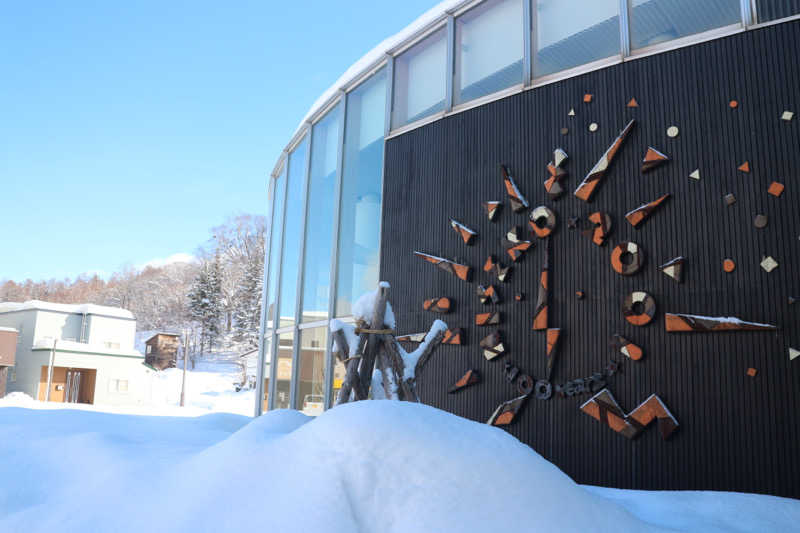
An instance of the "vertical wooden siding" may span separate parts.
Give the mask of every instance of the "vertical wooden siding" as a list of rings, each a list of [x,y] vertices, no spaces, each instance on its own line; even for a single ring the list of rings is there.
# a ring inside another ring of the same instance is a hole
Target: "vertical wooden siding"
[[[435,315],[421,311],[424,298],[447,296],[455,301],[455,312],[443,317],[450,326],[466,328],[466,346],[440,346],[419,382],[422,401],[483,423],[499,403],[516,395],[503,378],[503,361],[510,361],[537,378],[545,376],[545,333],[530,330],[544,248],[539,241],[499,288],[509,355],[487,363],[477,343],[493,329],[474,327],[474,313],[493,308],[479,304],[475,291],[478,283],[494,281],[481,268],[490,252],[509,264],[499,240],[511,225],[527,225],[527,213],[512,213],[503,186],[498,165],[507,163],[532,206],[548,205],[558,214],[558,225],[551,247],[550,326],[564,329],[554,383],[588,375],[623,357],[608,346],[611,334],[620,333],[645,348],[641,362],[625,361],[622,374],[610,379],[609,387],[625,411],[632,409],[653,392],[659,394],[680,422],[680,430],[664,442],[653,427],[631,442],[578,410],[588,396],[542,401],[532,399],[509,431],[581,483],[640,489],[706,489],[760,492],[800,498],[800,361],[788,361],[788,346],[800,349],[800,303],[788,306],[788,295],[800,296],[800,214],[800,68],[797,57],[800,22],[790,22],[629,62],[536,89],[457,114],[389,140],[386,145],[381,276],[395,287],[391,297],[401,332],[426,331]],[[781,325],[778,333],[665,334],[663,312],[729,316]],[[638,122],[591,204],[579,201],[571,193],[631,117]],[[655,321],[643,328],[628,325],[619,309],[625,295],[635,289],[650,292],[659,304]],[[567,218],[600,210],[610,212],[614,227],[603,249],[567,226]],[[609,260],[613,245],[628,239],[640,244],[648,255],[644,270],[627,278],[612,271]],[[547,201],[543,185],[547,164],[557,146],[568,152],[566,194],[556,202]],[[411,255],[415,249],[468,263],[476,272],[468,284]],[[624,213],[667,192],[674,196],[637,230],[624,220]],[[648,174],[640,174],[641,161],[648,145],[667,153],[673,160]],[[681,254],[687,258],[684,284],[676,284],[656,267]],[[470,367],[481,371],[483,382],[452,396],[446,389]],[[452,216],[480,232],[474,246],[466,246],[447,223]],[[488,221],[480,202],[502,199],[504,209],[495,224]],[[769,274],[758,265],[764,255],[772,255],[781,265]],[[773,179],[787,185],[780,199],[766,193]],[[769,216],[768,227],[756,230],[752,221],[758,212]],[[724,274],[721,261],[728,256],[737,262],[735,273]],[[784,109],[798,113],[792,123],[779,120]],[[665,133],[671,124],[680,127],[680,135],[672,140]],[[721,198],[731,191],[738,201],[728,208]],[[750,175],[736,170],[747,159],[751,165]],[[631,97],[637,98],[640,108],[625,108]],[[759,370],[755,379],[745,375],[748,366]],[[521,304],[512,298],[519,290],[527,296]],[[595,95],[591,104],[581,102],[585,92]],[[597,133],[587,132],[591,121],[600,124]],[[737,110],[727,107],[731,98],[740,101]],[[576,300],[574,291],[585,290],[586,299]],[[698,167],[702,180],[687,178]]]

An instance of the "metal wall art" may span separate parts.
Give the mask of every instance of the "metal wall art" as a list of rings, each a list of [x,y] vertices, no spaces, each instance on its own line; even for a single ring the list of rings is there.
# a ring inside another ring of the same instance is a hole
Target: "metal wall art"
[[[408,334],[396,336],[396,340],[399,342],[408,342],[419,343],[423,342],[427,333],[423,332],[419,333]]]
[[[441,342],[442,344],[461,345],[464,337],[463,330],[460,328],[456,328],[454,329],[448,329],[445,333]]]
[[[652,147],[648,147],[642,163],[641,172],[644,173],[648,172],[660,166],[670,160],[668,156]]]
[[[624,355],[632,360],[637,361],[643,357],[643,349],[633,342],[618,334],[613,335],[611,343],[612,347],[620,351]]]
[[[480,313],[475,315],[475,325],[479,326],[483,326],[496,325],[500,324],[502,320],[502,313],[498,311],[491,312],[485,313]]]
[[[560,182],[569,174],[562,168],[563,163],[569,158],[563,149],[558,148],[554,152],[554,159],[547,166],[547,170],[549,174],[548,179],[543,183],[548,196],[551,200],[555,200],[560,197],[564,190]]]
[[[747,375],[751,377],[755,377],[757,374],[757,370],[754,368],[751,367],[747,369]]]
[[[487,214],[487,216],[490,221],[494,221],[496,217],[499,213],[501,209],[502,202],[498,201],[487,201],[482,204]]]
[[[469,281],[471,276],[471,267],[448,260],[440,257],[417,251],[413,251],[414,255],[423,259],[435,265],[439,268],[454,275],[464,281]]]
[[[488,425],[503,426],[511,424],[523,406],[528,397],[526,394],[502,403],[493,413],[487,422]]]
[[[724,203],[727,205],[725,206],[730,206],[734,204],[736,202],[736,198],[734,194],[733,193],[729,193],[723,196]]]
[[[487,288],[482,285],[477,286],[477,294],[481,303],[484,304],[490,304],[488,303],[496,304],[500,303],[500,299],[499,295],[495,289],[494,286],[490,285]]]
[[[546,378],[549,382],[551,378],[552,372],[557,354],[558,343],[559,343],[561,333],[561,329],[557,328],[548,328],[546,334],[546,356],[547,360],[546,369]]]
[[[766,256],[761,260],[760,266],[768,273],[777,268],[778,262],[774,258],[770,256]]]
[[[556,226],[556,216],[554,212],[545,206],[540,206],[531,211],[529,218],[529,225],[532,231],[540,238],[544,238],[550,235]]]
[[[768,222],[768,220],[767,216],[762,214],[759,214],[755,217],[754,222],[754,226],[759,229],[762,229],[767,226]]]
[[[638,103],[636,99],[635,98],[631,98],[627,104],[626,107],[631,108],[636,108],[638,107]]]
[[[626,415],[608,389],[603,389],[579,407],[583,412],[603,423],[615,431],[630,439],[637,437],[653,420],[657,420],[658,429],[663,440],[668,439],[678,427],[678,422],[660,398],[654,394],[649,397],[635,409]]]
[[[656,302],[654,298],[646,292],[640,291],[634,291],[626,296],[623,302],[622,308],[623,314],[628,322],[633,325],[640,326],[644,326],[652,321],[656,312]]]
[[[555,390],[561,397],[570,397],[581,394],[594,393],[604,388],[607,383],[607,378],[611,377],[616,374],[619,369],[618,363],[611,361],[603,371],[595,373],[588,377],[575,379],[567,382],[562,385],[556,385]]]
[[[593,243],[599,246],[603,246],[606,238],[610,233],[612,225],[612,221],[610,215],[604,212],[598,211],[589,215],[588,220],[593,226],[593,227],[583,230],[582,233],[591,239]]]
[[[780,197],[785,187],[781,182],[773,181],[770,185],[768,189],[768,193],[776,197]]]
[[[476,384],[480,382],[480,375],[478,371],[474,369],[470,369],[457,381],[452,385],[448,391],[451,394],[461,390],[471,385]]]
[[[499,281],[504,282],[511,270],[511,267],[504,267],[501,263],[497,262],[494,255],[490,255],[487,259],[484,265],[483,270],[488,273],[495,275]]]
[[[602,181],[612,162],[622,145],[625,139],[632,129],[636,120],[631,120],[623,129],[593,168],[591,169],[574,193],[575,196],[584,201],[589,202],[598,186]]]
[[[484,356],[487,360],[491,360],[505,353],[505,347],[503,341],[503,337],[501,331],[497,331],[485,337],[478,343],[483,351]]]
[[[800,350],[795,349],[791,347],[790,346],[788,350],[789,352],[789,359],[790,361],[795,359],[800,356]]]
[[[427,311],[438,313],[448,313],[452,310],[452,305],[450,299],[445,297],[438,298],[434,298],[428,299],[423,302],[423,309]]]
[[[589,103],[592,101],[593,95],[589,93],[586,93],[583,98],[583,102],[585,103]]]
[[[683,268],[685,261],[685,257],[679,256],[659,266],[659,268],[663,273],[679,283],[683,282]]]
[[[701,178],[700,171],[701,170],[697,169],[696,170],[690,173],[689,176],[691,178],[699,181]]]
[[[735,262],[731,259],[727,258],[723,260],[723,269],[726,273],[730,273],[734,271],[736,267],[736,266]]]
[[[657,199],[642,205],[626,214],[625,217],[632,226],[637,227],[649,217],[670,195],[668,192]]]
[[[465,225],[450,217],[449,221],[451,226],[461,237],[465,244],[470,245],[477,234],[477,232],[471,229]]]
[[[636,244],[632,242],[622,242],[613,249],[611,256],[611,264],[613,269],[618,273],[622,275],[632,275],[639,271],[643,266],[645,261],[645,255],[643,250]]]
[[[744,321],[734,317],[711,317],[698,315],[667,313],[665,315],[665,330],[668,332],[707,332],[730,331],[773,331],[779,329],[775,325]]]
[[[792,120],[794,115],[794,112],[790,111],[787,110],[782,113],[781,118],[782,120],[787,121],[787,122]]]
[[[745,173],[749,173],[750,171],[750,166],[749,161],[746,161],[740,165],[737,169],[742,172]]]
[[[519,190],[513,178],[512,178],[505,165],[501,165],[501,171],[506,189],[512,209],[515,213],[521,211],[529,207],[528,202]]]
[[[544,263],[541,271],[540,278],[539,288],[532,329],[537,330],[547,329],[548,323],[548,304],[549,250],[549,238],[546,242],[545,249]]]
[[[517,262],[522,256],[533,244],[531,241],[523,240],[521,238],[521,230],[520,226],[514,226],[507,232],[503,242],[507,253],[512,260],[512,261]]]

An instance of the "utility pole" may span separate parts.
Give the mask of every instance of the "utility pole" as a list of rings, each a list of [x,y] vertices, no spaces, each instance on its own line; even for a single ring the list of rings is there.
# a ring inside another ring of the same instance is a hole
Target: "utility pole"
[[[48,368],[47,387],[45,393],[45,402],[49,402],[50,398],[50,392],[52,380],[54,361],[57,343],[57,339],[54,339],[53,343],[53,347],[51,351]]]
[[[183,354],[183,371],[181,393],[180,402],[180,406],[183,407],[185,406],[185,395],[186,377],[188,357],[188,334],[184,331]]]

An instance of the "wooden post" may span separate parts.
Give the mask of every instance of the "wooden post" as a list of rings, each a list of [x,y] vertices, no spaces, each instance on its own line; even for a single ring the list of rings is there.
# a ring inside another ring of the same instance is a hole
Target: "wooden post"
[[[375,361],[380,343],[379,338],[374,335],[370,335],[367,341],[366,348],[363,353],[359,371],[361,386],[364,391],[368,391],[370,387]],[[378,293],[376,302],[373,311],[373,315],[368,329],[378,330],[384,328],[384,320],[389,290],[388,284],[380,284],[377,289]]]

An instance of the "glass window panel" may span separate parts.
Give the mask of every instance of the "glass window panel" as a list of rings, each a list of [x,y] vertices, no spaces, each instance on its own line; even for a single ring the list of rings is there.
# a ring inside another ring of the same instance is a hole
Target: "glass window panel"
[[[341,362],[337,357],[333,357],[333,374],[332,393],[328,403],[328,408],[333,407],[336,401],[340,389],[341,389],[346,373],[346,369],[345,364]]]
[[[522,83],[522,65],[524,49],[523,38],[523,0],[489,0],[456,19],[455,24],[455,103],[462,103]]]
[[[632,0],[630,17],[631,25],[631,48],[637,49],[682,37],[741,22],[740,1],[734,0]]]
[[[761,23],[800,14],[800,0],[756,0],[756,9],[758,22]]]
[[[275,304],[277,300],[279,253],[281,247],[283,232],[283,220],[286,191],[286,165],[284,165],[284,169],[276,180],[274,189],[275,191],[274,195],[275,199],[272,214],[272,234],[270,244],[270,248],[268,270],[268,287],[267,300],[269,303],[267,309],[267,323],[266,327],[270,328],[274,327],[275,313]]]
[[[308,144],[306,137],[289,156],[288,183],[284,229],[282,264],[280,285],[281,297],[280,296],[278,327],[284,327],[293,324],[296,306],[297,278],[299,270],[299,256],[302,234],[303,210],[303,195]]]
[[[265,334],[263,345],[265,355],[265,359],[262,377],[263,381],[262,412],[266,412],[268,409],[268,399],[269,389],[270,369],[271,348],[272,340],[272,331],[268,330]]]
[[[305,329],[300,332],[300,348],[298,360],[299,370],[298,385],[296,393],[296,407],[306,415],[315,416],[322,413],[324,409],[324,397],[325,379],[324,366],[327,338],[327,326]]]
[[[277,358],[274,393],[275,395],[273,409],[288,409],[290,406],[290,394],[292,370],[292,354],[294,342],[294,332],[289,332],[278,335]]]
[[[344,149],[342,193],[338,255],[336,316],[346,316],[351,314],[352,303],[363,293],[374,289],[378,282],[378,265],[379,261],[384,130],[387,74],[384,68],[348,94]]]
[[[334,198],[337,173],[337,164],[341,115],[341,105],[337,105],[325,117],[314,125],[311,140],[311,171],[310,175],[304,264],[302,322],[310,322],[327,319],[328,313],[331,262],[335,203]]]
[[[538,0],[534,19],[536,27],[532,37],[534,49],[534,77],[543,76],[616,55],[620,54],[619,11],[620,0]]]
[[[446,86],[446,64],[447,60],[446,29],[440,29],[395,59],[394,86],[394,97],[392,115],[392,126],[396,128],[423,118],[444,109]]]

